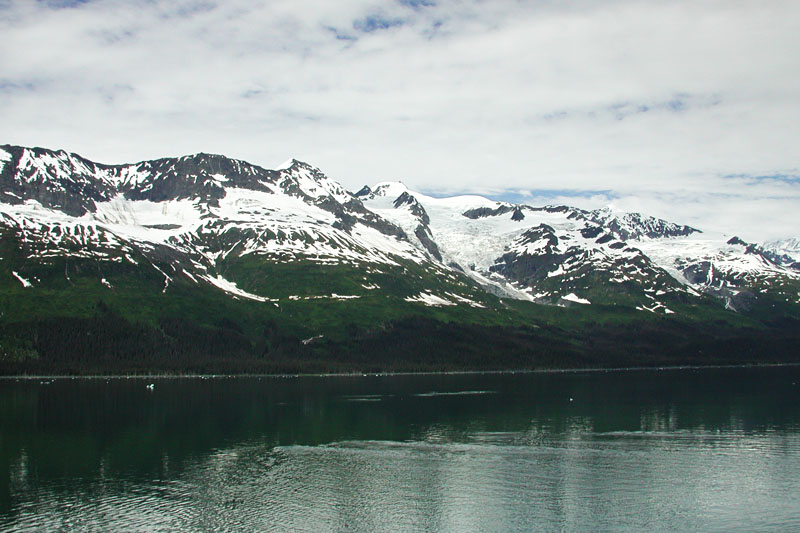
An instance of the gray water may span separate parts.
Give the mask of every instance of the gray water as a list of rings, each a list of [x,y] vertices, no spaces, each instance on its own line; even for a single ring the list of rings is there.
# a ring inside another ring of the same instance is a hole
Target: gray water
[[[0,380],[0,530],[113,530],[136,531],[290,530],[447,531],[560,530],[800,530],[800,367],[775,368],[483,375],[376,376],[367,377]]]

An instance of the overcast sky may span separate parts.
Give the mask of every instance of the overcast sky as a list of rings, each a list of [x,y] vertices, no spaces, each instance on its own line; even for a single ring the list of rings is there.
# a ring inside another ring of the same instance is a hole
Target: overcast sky
[[[383,180],[401,180],[414,189],[437,194],[469,192],[533,203],[563,202],[586,207],[610,205],[757,240],[800,235],[800,1],[768,1],[415,0],[0,0],[0,143],[70,149],[98,162],[119,163],[202,151],[220,153],[272,168],[291,156],[311,163],[352,190]]]

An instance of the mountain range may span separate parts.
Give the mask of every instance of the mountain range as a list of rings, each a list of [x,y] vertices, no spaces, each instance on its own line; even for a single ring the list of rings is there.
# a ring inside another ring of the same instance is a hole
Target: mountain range
[[[398,182],[377,183],[352,193],[308,163],[292,160],[275,170],[207,153],[120,165],[103,165],[64,151],[2,145],[0,156],[0,367],[4,372],[213,371],[332,371],[514,368],[781,361],[792,358],[800,338],[800,240],[757,243],[637,213],[507,203],[476,196],[438,198],[413,191]]]

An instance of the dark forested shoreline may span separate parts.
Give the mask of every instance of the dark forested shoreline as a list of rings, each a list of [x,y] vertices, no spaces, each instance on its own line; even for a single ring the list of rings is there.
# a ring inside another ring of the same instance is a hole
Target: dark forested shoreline
[[[313,337],[304,339],[285,331],[269,320],[257,335],[248,334],[234,322],[226,319],[211,327],[183,319],[162,319],[157,325],[135,324],[108,310],[93,317],[67,317],[43,319],[3,326],[4,356],[0,362],[0,375],[217,374],[287,374],[482,371],[763,364],[800,363],[798,326],[793,322],[782,327],[709,329],[701,323],[645,322],[634,324],[592,324],[573,330],[555,326],[495,326],[449,322],[419,317],[402,318],[371,328],[352,326],[341,338]],[[12,358],[7,349],[16,342]]]

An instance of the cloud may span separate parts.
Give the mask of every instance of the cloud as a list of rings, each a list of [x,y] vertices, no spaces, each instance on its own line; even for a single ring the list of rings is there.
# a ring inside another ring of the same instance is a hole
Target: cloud
[[[412,187],[431,192],[486,192],[499,196],[525,190],[536,200],[605,201],[717,228],[727,224],[742,237],[800,233],[794,214],[800,204],[796,139],[800,138],[800,65],[792,51],[800,49],[800,34],[796,30],[800,4],[789,0],[752,3],[649,0],[613,2],[592,1],[440,0],[251,1],[125,0],[4,1],[0,3],[0,107],[0,142],[63,147],[103,162],[120,162],[203,151],[218,152],[269,166],[292,157],[307,160],[353,189],[384,179],[401,179]],[[785,176],[785,180],[760,179],[756,176]]]
[[[36,0],[37,2],[50,8],[60,9],[77,7],[83,4],[90,2],[92,0]]]
[[[366,33],[389,29],[394,27],[401,26],[405,23],[405,19],[388,17],[378,14],[373,14],[353,22],[353,28],[358,31]]]

